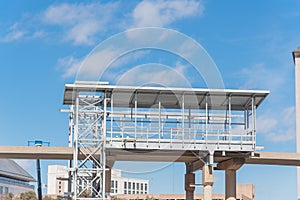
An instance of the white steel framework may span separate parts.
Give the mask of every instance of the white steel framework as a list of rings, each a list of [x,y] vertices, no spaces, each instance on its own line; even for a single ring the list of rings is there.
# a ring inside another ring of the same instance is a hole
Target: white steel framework
[[[106,127],[104,124],[106,117],[105,99],[101,96],[96,97],[82,96],[77,92],[75,103],[76,104],[71,106],[70,119],[70,137],[69,139],[73,141],[73,167],[71,170],[73,181],[72,190],[73,188],[73,199],[105,199],[105,137]],[[78,155],[84,155],[85,158],[82,160],[78,158]],[[95,155],[100,151],[100,157]]]
[[[70,129],[74,150],[74,156],[72,172],[73,180],[73,199],[84,199],[88,198],[99,199],[105,199],[105,171],[106,163],[105,148],[119,149],[164,150],[200,151],[209,154],[208,164],[213,164],[213,155],[215,151],[256,152],[256,110],[270,91],[246,90],[228,90],[180,88],[144,87],[120,86],[113,86],[100,82],[77,82],[65,86],[64,105],[70,105],[71,120]],[[79,154],[84,155],[85,159],[81,161],[77,158]],[[100,152],[100,157],[95,155]]]

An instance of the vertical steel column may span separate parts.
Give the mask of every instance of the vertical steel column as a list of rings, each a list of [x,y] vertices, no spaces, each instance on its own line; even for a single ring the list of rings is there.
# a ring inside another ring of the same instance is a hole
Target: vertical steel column
[[[190,108],[189,108],[188,112],[189,110],[188,115],[188,138],[190,141],[191,132],[190,134],[191,128],[191,110]]]
[[[100,168],[100,173],[102,176],[101,180],[99,181],[102,181],[102,194],[101,199],[106,199],[105,196],[105,192],[106,192],[105,188],[106,180],[106,154],[105,152],[106,148],[105,143],[106,145],[106,135],[107,129],[106,125],[107,121],[107,101],[106,94],[104,94],[104,104],[103,113],[104,113],[102,125],[103,130],[102,133],[101,141],[100,145],[102,145],[102,152],[100,156],[102,159],[100,164],[102,168],[101,170]]]
[[[74,105],[72,105],[70,106],[69,121],[69,137],[68,146],[71,147],[72,147],[73,136],[74,132],[73,134],[74,128]],[[68,195],[70,195],[72,190],[72,171],[70,170],[72,167],[72,160],[69,160],[68,163],[68,170],[69,168],[68,175]]]
[[[41,177],[41,172],[40,163],[40,159],[37,159],[36,161],[37,173],[38,189],[37,187],[38,193],[38,200],[42,200],[42,192]]]
[[[208,138],[208,98],[206,94],[205,99],[205,138],[206,147],[207,149],[207,144],[208,140],[207,142]]]
[[[231,96],[229,96],[228,99],[228,105],[229,103],[228,107],[229,111],[228,110],[229,120],[229,148],[231,148],[232,136],[231,129],[232,131],[232,123],[231,118],[232,120],[231,107]]]
[[[256,133],[256,110],[255,101],[255,97],[252,97],[252,147],[255,152]]]
[[[182,142],[184,145],[185,131],[185,125],[184,120],[185,122],[184,116],[185,102],[184,93],[182,96]]]
[[[73,190],[74,200],[77,200],[77,192],[78,194],[77,185],[77,176],[78,158],[78,129],[79,121],[78,123],[79,117],[79,96],[78,92],[76,92],[75,109],[75,117],[74,132],[73,155],[73,159],[74,167],[72,171],[73,177]]]
[[[113,103],[113,94],[111,94],[111,102],[110,100],[111,104],[110,119],[111,123],[110,124],[110,130],[111,132],[110,137],[112,143],[113,135],[113,118],[114,120],[113,115],[114,110]]]
[[[158,124],[158,128],[159,140],[161,137],[161,103],[159,99],[159,109],[158,107],[159,111],[159,115]],[[160,144],[160,139],[159,141],[159,146]]]
[[[246,126],[247,122],[247,114],[245,109],[244,111],[244,128],[243,132],[241,136],[241,146],[243,143],[243,138],[245,140],[246,137],[245,136],[247,132],[247,126],[246,128],[247,124]]]
[[[135,94],[135,124],[134,131],[135,137],[134,137],[136,140],[137,128],[137,94]]]

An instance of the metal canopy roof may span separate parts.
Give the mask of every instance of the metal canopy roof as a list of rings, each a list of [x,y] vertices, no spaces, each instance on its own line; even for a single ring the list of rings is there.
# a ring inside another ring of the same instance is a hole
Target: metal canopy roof
[[[160,101],[162,108],[171,108],[175,109],[183,107],[182,101],[184,100],[184,108],[199,109],[205,109],[206,105],[206,97],[209,110],[210,109],[221,110],[228,109],[230,96],[231,110],[241,110],[250,109],[252,102],[252,97],[254,97],[256,107],[258,107],[268,95],[270,91],[254,90],[244,90],[222,89],[185,88],[148,87],[132,86],[122,86],[102,84],[99,82],[81,82],[83,83],[67,84],[65,86],[63,105],[75,105],[76,93],[79,92],[79,95],[84,95],[88,96],[92,95],[99,96],[99,93],[105,93],[107,97],[113,96],[113,107],[135,107],[135,100],[137,100],[137,107],[144,108],[157,107]],[[109,102],[107,106],[111,106]]]
[[[0,159],[0,177],[4,177],[22,181],[27,182],[35,182],[35,179],[22,168],[15,162],[13,160],[5,159]]]

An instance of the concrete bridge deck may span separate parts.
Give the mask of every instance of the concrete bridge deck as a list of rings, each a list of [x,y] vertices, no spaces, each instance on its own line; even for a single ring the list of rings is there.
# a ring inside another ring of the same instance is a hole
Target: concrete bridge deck
[[[166,150],[155,150],[157,151],[139,150],[113,149],[108,148],[106,152],[108,160],[119,161],[132,161],[171,162],[194,162],[199,160],[198,156],[200,151],[188,151]],[[45,147],[23,146],[0,146],[0,158],[19,159],[34,159],[57,160],[73,160],[73,149],[70,147]],[[276,152],[259,152],[252,156],[248,154],[236,153],[232,152],[227,154],[223,157],[221,152],[215,152],[214,157],[215,163],[220,163],[233,158],[245,158],[245,164],[273,165],[294,166],[300,166],[300,153]],[[83,155],[79,155],[79,159],[83,159],[85,157]]]

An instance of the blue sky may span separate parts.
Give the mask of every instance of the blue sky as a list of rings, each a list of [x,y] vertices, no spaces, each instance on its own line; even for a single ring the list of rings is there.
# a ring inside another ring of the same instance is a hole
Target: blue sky
[[[265,147],[264,151],[272,151],[295,152],[295,126],[294,67],[291,53],[300,43],[300,2],[295,0],[287,1],[237,1],[86,1],[78,2],[68,1],[12,1],[2,2],[0,9],[0,79],[1,97],[0,132],[1,136],[0,145],[27,145],[27,141],[38,139],[51,142],[51,146],[67,146],[68,116],[58,111],[62,106],[64,84],[73,82],[76,78],[76,72],[82,60],[100,43],[114,34],[136,27],[162,27],[176,30],[192,38],[203,46],[215,62],[221,74],[226,88],[271,90],[271,94],[258,110],[258,134],[257,143]],[[244,166],[238,173],[238,183],[254,183],[256,187],[256,199],[296,199],[296,168],[290,167]],[[193,86],[203,86],[203,80],[193,77],[187,63],[182,59],[164,52],[146,50],[131,54],[120,59],[115,65],[119,66],[116,71],[123,72],[134,66],[152,62],[168,65],[184,73],[190,79]],[[151,193],[183,193],[183,182],[184,166],[180,164],[170,164],[152,172],[136,174],[129,173],[125,175],[151,179]],[[218,171],[214,191],[218,193],[224,192],[224,174]],[[34,161],[18,161],[33,174]],[[65,162],[43,161],[43,170],[45,174],[47,164],[60,163]],[[116,164],[123,168],[126,164]],[[197,176],[200,183],[200,171]],[[175,82],[167,82],[171,85]],[[163,75],[160,70],[159,75]]]

